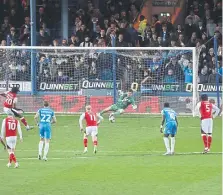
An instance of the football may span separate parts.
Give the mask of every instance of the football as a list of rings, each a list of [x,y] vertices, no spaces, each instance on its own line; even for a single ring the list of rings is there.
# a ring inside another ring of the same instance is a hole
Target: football
[[[116,122],[115,121],[115,117],[114,116],[110,116],[112,117],[109,117],[109,121],[112,123]]]

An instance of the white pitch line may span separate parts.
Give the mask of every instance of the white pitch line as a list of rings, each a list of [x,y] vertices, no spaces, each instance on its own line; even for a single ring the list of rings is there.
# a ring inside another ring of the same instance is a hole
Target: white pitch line
[[[73,159],[87,159],[91,157],[66,157],[68,158],[62,157],[64,158],[60,157],[62,158],[56,157],[51,157],[53,158],[49,158],[49,160],[58,160]],[[32,157],[28,157],[26,158],[19,158],[19,160],[35,160],[40,161],[36,158]],[[0,161],[4,161],[8,159],[6,159],[0,158]]]
[[[118,154],[114,154],[102,155],[88,156],[79,156],[61,157],[53,157],[48,159],[53,160],[64,160],[71,159],[69,160],[76,159],[87,159],[94,158],[94,159],[98,157],[118,157],[126,157],[145,156],[143,157],[147,156],[151,157],[152,156],[163,156],[163,152],[161,153],[149,153],[143,152],[145,153],[131,154],[122,154],[124,153]],[[207,154],[202,154],[202,152],[183,152],[181,153],[177,153],[173,156],[188,155],[199,155],[199,154],[204,156],[209,155],[219,154],[223,154],[223,152],[211,152]],[[18,159],[22,160],[38,160],[37,158],[31,157],[25,157],[21,158]],[[0,158],[0,161],[7,161],[7,158]]]

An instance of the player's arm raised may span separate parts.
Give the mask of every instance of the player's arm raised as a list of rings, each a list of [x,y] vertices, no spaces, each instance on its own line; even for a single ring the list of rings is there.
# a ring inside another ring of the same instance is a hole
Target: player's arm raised
[[[83,130],[83,125],[82,121],[84,120],[85,116],[84,112],[80,117],[79,120],[80,131],[82,132]]]
[[[23,139],[21,127],[20,122],[18,120],[18,124],[17,128],[20,139],[21,143],[23,140]]]
[[[216,105],[212,104],[212,108],[214,112],[213,117],[214,118],[215,118],[219,115],[220,111],[220,110]]]

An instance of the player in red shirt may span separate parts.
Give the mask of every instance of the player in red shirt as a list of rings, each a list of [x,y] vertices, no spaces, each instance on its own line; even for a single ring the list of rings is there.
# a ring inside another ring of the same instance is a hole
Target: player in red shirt
[[[29,130],[33,128],[34,127],[29,126],[26,120],[26,119],[18,112],[22,110],[17,108],[16,109],[17,100],[18,102],[17,95],[18,91],[19,93],[19,89],[16,87],[12,87],[11,91],[0,94],[2,96],[6,98],[4,103],[4,107],[3,109],[5,113],[5,114],[9,115],[7,114],[12,114],[16,117],[20,118],[21,122],[25,125],[26,129]]]
[[[201,119],[201,134],[203,141],[205,149],[204,148],[204,153],[206,153],[210,151],[210,149],[212,141],[213,122],[213,118],[214,118],[219,115],[220,109],[209,101],[208,102],[208,98],[207,94],[203,94],[202,96],[201,94],[201,102],[198,103],[196,107],[196,112],[200,114],[199,115]]]
[[[18,161],[17,163],[16,157],[14,153],[15,153],[15,149],[17,140],[17,131],[18,131],[20,138],[21,143],[23,141],[22,137],[22,133],[20,124],[18,120],[14,118],[14,116],[10,114],[3,120],[2,124],[1,133],[1,137],[6,139],[6,143],[9,148],[8,149],[9,157],[9,161],[7,165],[9,167],[11,167],[12,160],[15,164],[15,168],[18,168],[19,166]]]
[[[80,129],[82,133],[83,129],[83,125],[82,122],[85,118],[86,124],[86,130],[84,132],[83,142],[84,144],[84,153],[87,153],[88,151],[87,147],[88,139],[89,134],[92,138],[92,140],[94,147],[94,151],[95,155],[97,152],[98,138],[97,140],[98,130],[98,126],[103,118],[98,114],[94,114],[96,113],[92,112],[92,109],[90,105],[86,106],[86,112],[81,115],[79,121]]]

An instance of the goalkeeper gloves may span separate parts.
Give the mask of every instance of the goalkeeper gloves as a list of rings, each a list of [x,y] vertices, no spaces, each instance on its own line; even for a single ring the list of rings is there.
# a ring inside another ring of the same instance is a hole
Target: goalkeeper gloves
[[[137,105],[133,105],[132,107],[134,110],[137,109]]]

